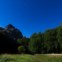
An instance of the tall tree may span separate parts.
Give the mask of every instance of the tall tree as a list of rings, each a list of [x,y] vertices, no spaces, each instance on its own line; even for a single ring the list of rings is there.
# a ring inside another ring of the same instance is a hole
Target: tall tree
[[[58,46],[58,51],[59,53],[62,52],[62,26],[61,26],[57,28],[57,34]]]
[[[31,36],[30,40],[30,44],[29,45],[31,52],[36,53],[41,53],[43,47],[42,38],[42,34],[40,33],[37,34],[35,33]]]

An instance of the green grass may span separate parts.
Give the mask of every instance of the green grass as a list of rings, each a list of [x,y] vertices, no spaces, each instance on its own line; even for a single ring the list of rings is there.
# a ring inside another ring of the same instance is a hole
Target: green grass
[[[58,56],[46,55],[41,54],[33,55],[21,54],[23,55],[19,54],[21,55],[15,55],[3,54],[4,55],[0,55],[0,62],[62,62],[62,56]]]

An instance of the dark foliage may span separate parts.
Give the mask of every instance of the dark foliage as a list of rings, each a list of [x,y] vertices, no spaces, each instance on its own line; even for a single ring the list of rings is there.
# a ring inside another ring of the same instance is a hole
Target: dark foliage
[[[16,28],[10,24],[8,25],[4,28],[1,28],[0,26],[0,53],[9,53],[13,54],[20,53],[35,54],[38,53],[39,54],[43,53],[41,54],[50,53],[62,53],[62,26],[60,26],[54,29],[47,30],[43,33],[39,32],[41,33],[35,33],[29,38],[23,37],[22,33]]]
[[[0,53],[14,53],[14,54],[18,52],[17,48],[19,45],[17,42],[18,37],[19,38],[22,38],[23,37],[21,32],[10,24],[5,28],[0,28]]]

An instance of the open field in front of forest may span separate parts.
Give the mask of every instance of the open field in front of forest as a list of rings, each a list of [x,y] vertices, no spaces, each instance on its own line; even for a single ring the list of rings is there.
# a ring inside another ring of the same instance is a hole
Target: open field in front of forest
[[[37,54],[33,55],[21,54],[20,55],[18,54],[13,55],[15,54],[11,55],[12,54],[1,54],[0,57],[0,62],[62,62],[62,54]]]

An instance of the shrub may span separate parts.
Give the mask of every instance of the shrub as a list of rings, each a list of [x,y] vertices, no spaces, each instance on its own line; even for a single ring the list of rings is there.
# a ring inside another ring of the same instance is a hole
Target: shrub
[[[21,53],[25,53],[25,49],[24,46],[19,46],[18,48],[18,52]]]

